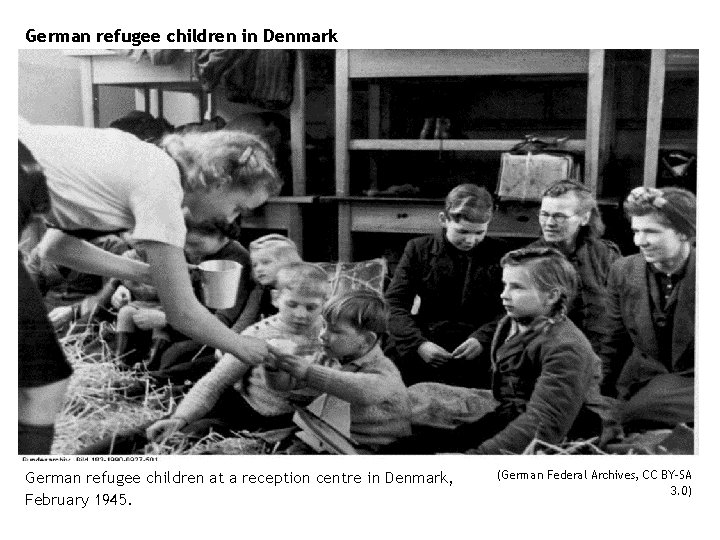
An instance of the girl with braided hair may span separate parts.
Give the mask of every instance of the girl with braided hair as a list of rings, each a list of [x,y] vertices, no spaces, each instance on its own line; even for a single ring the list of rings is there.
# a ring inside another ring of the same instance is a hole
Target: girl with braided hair
[[[116,129],[95,129],[71,126],[52,126],[32,125],[20,118],[19,138],[32,152],[45,174],[50,205],[45,217],[50,228],[41,242],[41,257],[83,272],[153,284],[156,288],[170,325],[192,339],[227,352],[249,364],[261,364],[269,352],[261,340],[238,335],[213,316],[197,299],[193,291],[183,249],[186,235],[185,214],[195,221],[229,222],[261,205],[281,187],[272,152],[266,144],[255,136],[240,131],[170,134],[158,146],[139,140],[132,135]],[[111,231],[129,231],[137,248],[147,255],[147,263],[114,255],[93,246],[87,240]]]
[[[467,452],[477,454],[497,454],[520,453],[536,438],[551,444],[558,444],[568,435],[585,437],[599,435],[602,427],[600,416],[590,409],[599,402],[600,360],[594,353],[588,340],[567,316],[568,306],[572,303],[578,280],[575,269],[560,252],[552,248],[523,248],[508,253],[501,259],[503,288],[501,298],[506,314],[497,327],[491,347],[492,391],[498,407],[477,421],[451,430],[431,430],[418,437],[406,440],[392,448],[393,453]]]

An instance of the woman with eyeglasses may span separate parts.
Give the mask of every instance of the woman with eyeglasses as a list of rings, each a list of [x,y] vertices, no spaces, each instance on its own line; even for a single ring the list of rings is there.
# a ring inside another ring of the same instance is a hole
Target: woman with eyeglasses
[[[603,332],[601,321],[607,301],[607,280],[612,264],[621,257],[619,249],[615,243],[601,238],[605,229],[599,211],[596,200],[591,191],[580,183],[570,180],[564,180],[555,183],[546,190],[542,197],[539,219],[543,237],[529,245],[533,247],[552,247],[557,249],[567,257],[578,273],[580,281],[577,295],[567,315],[585,333],[596,352]]]
[[[695,266],[696,198],[691,192],[673,186],[660,189],[640,187],[631,192],[625,203],[625,213],[630,219],[634,242],[641,252],[618,260],[612,267],[608,284],[610,302],[604,319],[605,335],[599,354],[603,362],[602,390],[605,395],[616,396],[619,400],[613,414],[615,425],[604,434],[606,440],[617,434],[620,427],[628,431],[672,427],[679,423],[692,423],[694,419]]]

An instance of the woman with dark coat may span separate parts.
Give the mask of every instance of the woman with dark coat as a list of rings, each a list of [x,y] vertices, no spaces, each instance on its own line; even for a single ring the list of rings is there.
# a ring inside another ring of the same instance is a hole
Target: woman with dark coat
[[[641,252],[619,260],[612,267],[609,280],[610,303],[603,323],[605,333],[600,352],[603,363],[603,394],[619,398],[613,416],[617,424],[625,429],[671,427],[682,422],[691,424],[694,420],[695,309],[695,270],[696,198],[688,191],[673,187],[659,189],[640,187],[632,191],[626,202],[625,211],[630,219],[634,242]]]
[[[543,195],[539,215],[542,237],[529,245],[533,247],[553,247],[565,255],[578,273],[579,287],[575,300],[569,309],[568,316],[585,334],[596,351],[603,333],[602,320],[606,307],[607,299],[607,281],[612,264],[621,257],[618,247],[611,241],[603,239],[604,227],[594,195],[586,186],[571,180],[563,180],[549,187]]]

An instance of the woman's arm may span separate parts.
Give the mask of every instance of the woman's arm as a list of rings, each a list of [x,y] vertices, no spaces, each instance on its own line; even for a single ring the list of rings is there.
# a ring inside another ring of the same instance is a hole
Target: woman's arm
[[[46,233],[38,246],[38,250],[41,257],[60,265],[69,267],[81,272],[109,277],[134,280],[147,283],[151,282],[150,272],[147,264],[110,253],[86,241],[70,235],[57,229],[49,229]]]
[[[226,327],[205,308],[195,297],[188,272],[183,250],[178,247],[156,242],[142,242],[141,248],[146,252],[154,284],[157,289],[160,301],[166,312],[168,323],[180,332],[194,340],[229,353],[249,364],[258,364],[263,362],[268,353],[267,345],[261,340],[246,336],[241,336]]]

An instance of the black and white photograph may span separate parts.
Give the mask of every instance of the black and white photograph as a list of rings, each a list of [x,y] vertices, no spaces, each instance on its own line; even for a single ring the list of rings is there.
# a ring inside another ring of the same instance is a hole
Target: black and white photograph
[[[149,537],[382,538],[712,538],[717,468],[715,320],[717,250],[712,248],[718,192],[710,168],[717,121],[717,57],[711,10],[698,2],[531,3],[403,2],[146,3],[36,2],[9,10],[6,101],[18,119],[18,439],[4,444],[2,506],[10,517],[5,529],[21,538]],[[15,354],[15,317],[11,295],[6,311],[9,352]],[[14,392],[4,393],[4,408],[14,413]],[[14,281],[14,260],[4,274]]]
[[[133,49],[19,49],[18,54],[18,247],[19,257],[18,454],[82,455],[487,454],[502,455],[658,455],[695,453],[696,208],[700,53],[699,49]],[[286,34],[286,44],[313,40],[314,34]],[[252,41],[252,32],[234,38]]]

